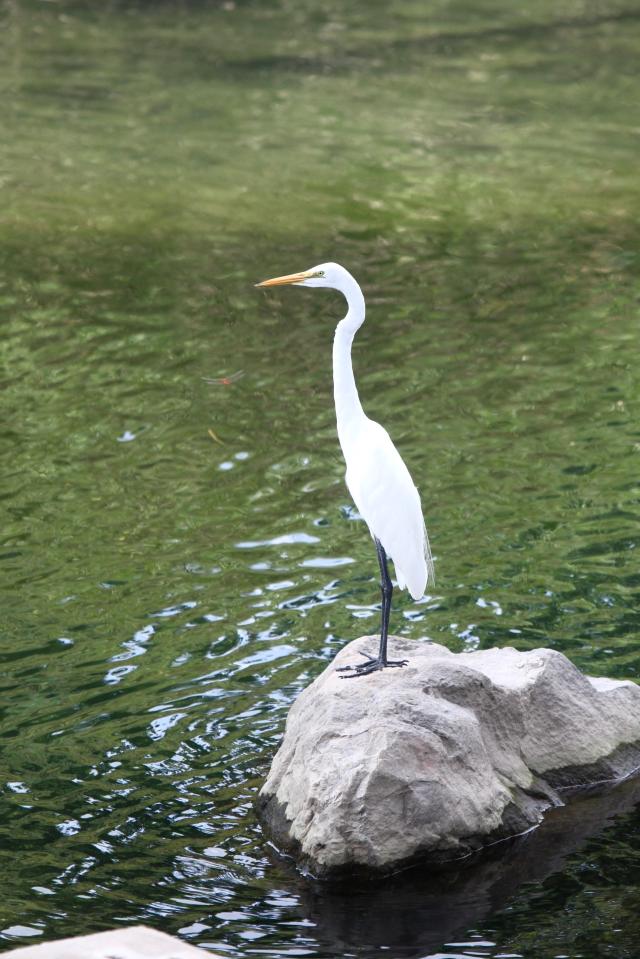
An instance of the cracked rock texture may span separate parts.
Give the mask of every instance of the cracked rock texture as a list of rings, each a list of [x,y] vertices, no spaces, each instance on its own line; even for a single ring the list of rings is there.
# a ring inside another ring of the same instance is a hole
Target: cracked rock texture
[[[374,652],[378,637],[362,637],[344,648],[329,667],[300,695],[290,710],[283,739],[257,803],[264,823],[278,845],[292,853],[314,875],[329,877],[355,873],[370,874],[395,870],[421,858],[439,864],[463,858],[493,842],[522,832],[542,821],[545,810],[564,801],[571,791],[609,780],[615,782],[634,774],[640,765],[640,687],[631,682],[586,677],[561,653],[545,648],[524,652],[502,648],[456,654],[439,645],[390,637],[389,657],[409,659],[408,666],[343,680],[335,667],[362,660],[357,651]]]

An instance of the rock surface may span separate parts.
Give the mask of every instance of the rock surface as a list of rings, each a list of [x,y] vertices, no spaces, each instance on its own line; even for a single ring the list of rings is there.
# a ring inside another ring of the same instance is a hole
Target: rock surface
[[[375,651],[377,637],[364,637],[345,646],[333,662],[298,698],[290,710],[283,741],[259,797],[258,808],[277,845],[291,852],[313,874],[326,877],[392,871],[419,859],[441,864],[466,857],[486,845],[520,833],[540,823],[547,808],[560,805],[572,790],[629,777],[640,768],[640,687],[631,682],[586,677],[561,653],[545,648],[522,653],[510,647],[456,654],[436,644],[390,637],[389,657],[409,659],[409,665],[345,681],[335,667],[359,661],[359,651]]]
[[[85,936],[78,936],[21,948],[6,953],[7,959],[12,956],[16,959],[152,959],[211,959],[216,959],[213,953],[194,947],[166,934],[145,926],[133,926]]]

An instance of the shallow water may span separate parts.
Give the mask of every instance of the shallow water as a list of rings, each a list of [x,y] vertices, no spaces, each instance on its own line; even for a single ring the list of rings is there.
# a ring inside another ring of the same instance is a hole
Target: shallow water
[[[342,303],[336,294],[308,290],[255,291],[254,281],[335,258],[353,270],[365,289],[369,311],[353,352],[364,408],[388,427],[420,486],[437,566],[437,586],[421,604],[397,595],[392,626],[398,634],[462,648],[553,645],[590,673],[637,679],[640,576],[635,558],[639,512],[638,335],[640,216],[638,75],[640,17],[620,3],[369,3],[87,3],[4,1],[0,22],[2,396],[3,612],[1,715],[4,877],[0,923],[6,946],[143,920],[224,954],[255,955],[630,957],[637,956],[640,821],[633,794],[607,800],[621,815],[605,822],[606,803],[553,849],[524,850],[517,870],[502,864],[434,894],[426,875],[347,895],[304,881],[264,840],[251,807],[293,700],[347,640],[375,628],[378,616],[375,553],[346,493],[332,410],[330,346]],[[244,375],[228,385],[205,382],[238,372]]]

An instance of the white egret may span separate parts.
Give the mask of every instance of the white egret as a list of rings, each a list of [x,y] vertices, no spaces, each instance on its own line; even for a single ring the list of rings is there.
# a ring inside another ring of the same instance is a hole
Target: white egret
[[[406,665],[406,660],[389,660],[387,656],[387,637],[393,587],[387,567],[387,556],[393,560],[399,588],[407,588],[415,601],[422,597],[430,577],[434,578],[433,564],[418,491],[405,464],[386,431],[380,424],[368,418],[363,411],[354,379],[351,357],[352,338],[365,320],[365,301],[358,283],[346,269],[336,263],[324,263],[305,271],[266,280],[256,286],[267,287],[287,284],[335,289],[343,294],[348,304],[348,314],[337,324],[333,347],[333,377],[338,436],[346,464],[346,484],[359,512],[367,523],[377,551],[381,577],[382,613],[378,656],[365,656],[366,662],[341,668],[348,674],[344,678],[366,675],[380,669]]]

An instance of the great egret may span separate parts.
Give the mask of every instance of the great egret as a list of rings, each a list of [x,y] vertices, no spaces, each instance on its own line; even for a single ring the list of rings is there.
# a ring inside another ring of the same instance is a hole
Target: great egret
[[[365,655],[366,663],[341,667],[347,674],[346,678],[365,675],[384,668],[406,666],[407,660],[389,660],[387,656],[387,637],[393,587],[387,567],[387,556],[393,560],[399,588],[407,588],[415,601],[422,597],[429,579],[434,579],[433,563],[419,495],[406,466],[385,429],[378,423],[368,418],[363,411],[355,383],[351,359],[353,337],[365,320],[365,301],[358,283],[346,269],[336,263],[324,263],[308,270],[263,281],[256,286],[267,287],[287,284],[335,289],[343,294],[348,304],[348,314],[337,324],[333,347],[333,378],[338,437],[346,463],[346,484],[358,510],[367,523],[377,551],[381,577],[382,611],[379,652],[376,657]]]

